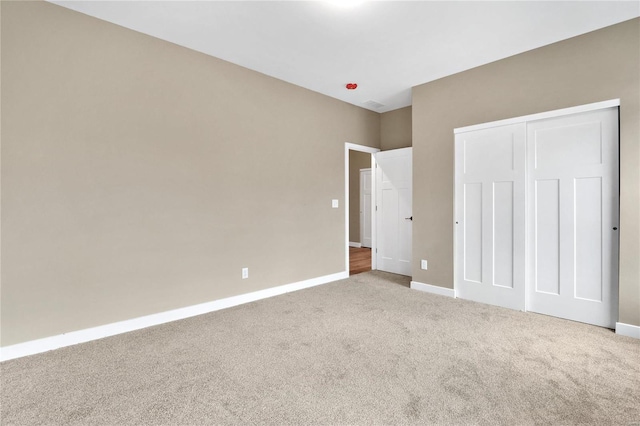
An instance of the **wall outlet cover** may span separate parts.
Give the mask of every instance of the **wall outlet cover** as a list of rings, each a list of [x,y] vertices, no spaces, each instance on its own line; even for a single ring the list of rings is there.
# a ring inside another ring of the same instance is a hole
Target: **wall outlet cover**
[[[428,265],[427,260],[421,260],[421,269],[426,270],[428,269]]]

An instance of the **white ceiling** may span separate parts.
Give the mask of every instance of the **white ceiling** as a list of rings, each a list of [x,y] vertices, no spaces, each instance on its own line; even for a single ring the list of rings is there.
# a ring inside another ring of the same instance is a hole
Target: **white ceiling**
[[[640,1],[497,2],[369,1],[352,8],[343,8],[321,1],[51,1],[59,5],[162,39],[208,54],[338,99],[379,112],[384,112],[411,105],[411,87],[561,40],[640,16]],[[356,81],[359,89],[347,92],[344,84]],[[385,105],[378,108],[367,106],[367,100]]]

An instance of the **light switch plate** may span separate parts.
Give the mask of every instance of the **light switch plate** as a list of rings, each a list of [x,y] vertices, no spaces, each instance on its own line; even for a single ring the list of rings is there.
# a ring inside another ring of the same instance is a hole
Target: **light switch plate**
[[[339,200],[337,199],[332,199],[332,208],[338,208],[339,206]]]
[[[421,260],[421,269],[426,270],[428,269],[428,265],[427,260],[423,260],[425,259]]]

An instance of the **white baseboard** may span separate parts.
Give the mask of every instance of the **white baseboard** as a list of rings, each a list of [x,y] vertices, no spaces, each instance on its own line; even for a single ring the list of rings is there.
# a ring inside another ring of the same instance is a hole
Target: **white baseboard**
[[[415,290],[422,291],[434,294],[455,298],[455,290],[433,285],[421,283],[415,281],[411,281],[410,288]]]
[[[640,326],[638,326],[617,322],[616,321],[616,326],[615,330],[616,334],[618,334],[629,337],[640,339]]]
[[[239,305],[283,294],[347,278],[349,277],[348,271],[337,273],[249,293],[159,313],[95,327],[62,334],[17,344],[0,348],[0,362],[35,354],[128,332],[195,316]]]
[[[349,247],[361,248],[362,247],[361,243],[355,242],[349,242]]]

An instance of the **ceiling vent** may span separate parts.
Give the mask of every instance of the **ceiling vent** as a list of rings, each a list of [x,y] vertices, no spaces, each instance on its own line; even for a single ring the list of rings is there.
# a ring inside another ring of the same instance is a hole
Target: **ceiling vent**
[[[384,106],[384,105],[378,102],[371,100],[369,100],[365,102],[364,101],[363,105],[369,108],[378,109]]]

